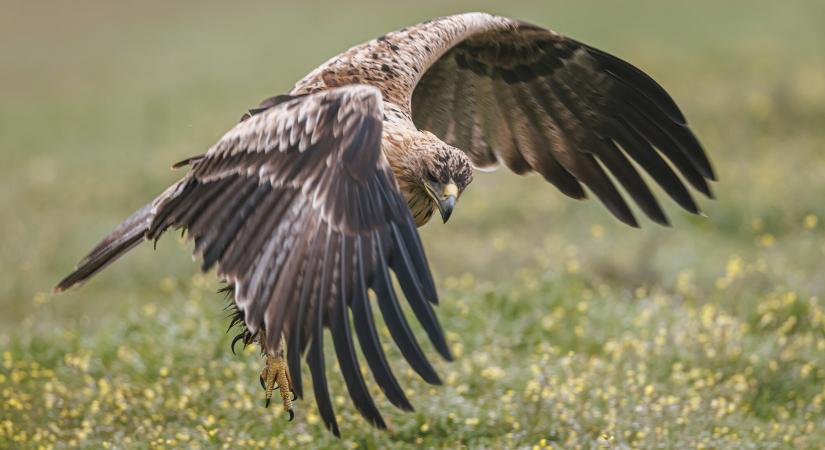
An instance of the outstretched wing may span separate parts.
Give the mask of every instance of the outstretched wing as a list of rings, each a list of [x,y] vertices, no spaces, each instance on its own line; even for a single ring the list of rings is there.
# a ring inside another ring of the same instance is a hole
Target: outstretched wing
[[[385,40],[419,56],[411,70],[420,80],[411,95],[411,115],[417,127],[433,132],[444,141],[465,151],[478,168],[492,168],[501,162],[516,173],[537,172],[571,198],[586,198],[585,186],[597,196],[618,219],[637,227],[636,219],[609,176],[608,171],[652,220],[667,225],[668,219],[631,160],[646,171],[680,206],[695,214],[700,210],[681,178],[708,197],[713,197],[708,182],[716,177],[705,152],[675,103],[662,87],[636,67],[616,57],[543,28],[487,14],[472,13],[444,18],[384,36]],[[405,44],[413,32],[420,45]]]
[[[353,328],[370,369],[389,400],[401,409],[413,409],[387,363],[377,332],[367,291],[374,290],[379,308],[395,341],[411,366],[429,383],[441,382],[413,335],[398,302],[390,273],[394,272],[412,309],[441,355],[451,358],[442,331],[430,303],[437,303],[436,291],[412,217],[381,150],[383,108],[380,92],[372,87],[354,85],[281,101],[266,110],[257,110],[231,130],[201,158],[193,159],[191,173],[154,204],[153,219],[146,237],[155,238],[169,227],[185,228],[196,243],[196,253],[202,255],[204,271],[217,264],[219,275],[235,285],[235,300],[251,333],[259,332],[270,350],[284,344],[297,396],[302,396],[300,358],[306,349],[317,405],[327,428],[339,434],[325,375],[322,328],[329,327],[341,371],[350,395],[361,414],[374,426],[385,427],[363,379],[352,339]]]

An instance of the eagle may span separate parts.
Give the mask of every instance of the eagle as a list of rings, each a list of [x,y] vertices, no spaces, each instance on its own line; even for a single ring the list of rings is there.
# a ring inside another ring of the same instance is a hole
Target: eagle
[[[156,241],[167,229],[182,229],[193,242],[204,272],[214,267],[230,296],[236,323],[243,329],[233,342],[258,343],[264,364],[260,377],[267,407],[276,388],[291,421],[293,400],[303,398],[302,359],[307,364],[320,417],[331,432],[340,437],[326,376],[324,329],[329,329],[340,372],[356,410],[374,427],[387,428],[363,377],[353,334],[376,383],[391,404],[407,412],[414,409],[390,367],[376,329],[373,304],[377,304],[392,338],[411,368],[429,384],[441,381],[413,333],[399,300],[398,288],[438,354],[452,361],[451,351],[433,308],[440,300],[417,230],[437,212],[446,223],[477,170],[486,172],[502,165],[519,176],[536,172],[569,198],[585,199],[590,191],[619,220],[635,228],[640,225],[617,185],[656,223],[668,225],[668,219],[639,171],[644,170],[677,204],[692,214],[702,214],[687,186],[709,198],[716,176],[706,153],[671,96],[648,75],[622,59],[545,28],[514,19],[482,13],[466,13],[431,20],[386,34],[335,56],[297,82],[288,93],[269,98],[248,112],[206,152],[173,165],[189,169],[181,179],[134,213],[105,238],[54,288],[58,293],[83,282],[142,241]]]

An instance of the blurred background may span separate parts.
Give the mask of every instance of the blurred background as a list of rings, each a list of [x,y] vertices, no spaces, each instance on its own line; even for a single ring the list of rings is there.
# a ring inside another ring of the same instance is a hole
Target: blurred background
[[[439,313],[464,359],[438,367],[449,385],[413,400],[420,412],[406,415],[381,404],[395,424],[391,434],[369,431],[345,401],[338,402],[346,445],[634,447],[737,446],[760,441],[769,446],[815,446],[823,436],[825,323],[822,318],[825,194],[825,8],[822,1],[591,1],[241,2],[30,2],[1,0],[0,7],[0,346],[0,446],[77,445],[214,446],[268,443],[332,445],[306,400],[293,427],[258,405],[257,358],[231,356],[217,282],[197,275],[187,243],[170,233],[157,246],[143,245],[79,290],[53,297],[50,288],[111,228],[182,175],[168,169],[172,163],[205,150],[249,108],[268,96],[287,92],[294,82],[331,56],[375,36],[437,16],[480,9],[546,26],[629,60],[655,78],[672,94],[709,152],[719,175],[715,201],[699,200],[707,217],[689,217],[658,192],[674,224],[668,229],[643,219],[641,231],[622,226],[596,201],[571,201],[537,177],[519,178],[508,173],[478,174],[447,226],[434,222],[420,230],[435,273],[445,293]],[[394,365],[415,392],[429,392],[396,357]],[[534,406],[538,414],[530,426],[511,413]],[[190,390],[204,383],[216,398],[200,399]],[[122,443],[136,429],[146,440]],[[346,396],[339,379],[332,389]]]

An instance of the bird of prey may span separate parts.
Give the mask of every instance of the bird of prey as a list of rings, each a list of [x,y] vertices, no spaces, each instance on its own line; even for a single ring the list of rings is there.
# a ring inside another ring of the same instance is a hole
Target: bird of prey
[[[353,333],[378,386],[393,405],[407,411],[414,409],[390,368],[375,326],[373,303],[377,304],[393,340],[411,367],[427,382],[438,385],[441,381],[410,330],[390,272],[437,352],[450,361],[450,350],[433,308],[439,299],[417,230],[437,212],[446,223],[476,170],[490,170],[502,165],[519,175],[536,172],[570,198],[582,199],[592,192],[618,220],[635,227],[639,224],[618,188],[618,183],[652,221],[668,225],[668,219],[637,168],[643,169],[679,206],[694,214],[701,213],[686,185],[712,198],[709,182],[716,180],[713,167],[682,113],[663,88],[638,68],[614,56],[550,30],[529,23],[483,13],[468,13],[435,19],[383,35],[333,57],[295,84],[289,93],[269,98],[250,111],[206,152],[174,165],[190,169],[181,179],[126,220],[92,250],[55,289],[61,291],[82,282],[144,240],[156,240],[167,228],[183,229],[193,241],[205,272],[214,266],[234,299],[235,321],[244,328],[235,340],[259,343],[265,363],[261,376],[267,406],[276,386],[291,420],[293,396],[303,398],[301,359],[306,358],[318,411],[328,429],[340,435],[325,375],[324,328],[329,328],[340,371],[355,407],[372,426],[386,427],[363,378]]]

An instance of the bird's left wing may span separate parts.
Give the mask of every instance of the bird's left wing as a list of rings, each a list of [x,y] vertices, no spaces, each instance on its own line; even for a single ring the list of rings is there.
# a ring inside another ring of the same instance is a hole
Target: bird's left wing
[[[659,223],[667,223],[667,217],[630,160],[635,161],[681,206],[694,214],[700,210],[674,169],[693,187],[708,196],[712,196],[708,181],[715,179],[714,169],[676,104],[661,86],[639,69],[614,56],[544,28],[511,19],[478,13],[469,13],[439,19],[390,34],[370,48],[397,48],[398,57],[389,52],[387,57],[410,62],[403,65],[418,85],[404,86],[410,97],[395,100],[402,105],[410,103],[414,124],[466,152],[478,168],[490,168],[502,163],[518,174],[536,171],[570,197],[585,198],[583,185],[593,192],[617,218],[633,226],[638,223],[608,174],[612,174],[648,216]],[[387,96],[394,91],[385,87]]]
[[[392,403],[405,410],[412,407],[389,368],[374,323],[368,292],[373,290],[390,333],[411,366],[428,382],[439,383],[438,377],[411,332],[393,288],[391,270],[395,275],[412,309],[441,355],[451,358],[442,331],[430,303],[437,303],[436,292],[413,219],[381,150],[383,109],[380,91],[372,87],[354,85],[281,101],[241,121],[202,157],[193,160],[191,173],[156,202],[147,238],[155,238],[167,228],[185,228],[196,243],[196,253],[202,255],[204,271],[217,264],[218,275],[235,285],[235,301],[252,333],[260,332],[268,349],[284,344],[297,396],[302,396],[300,361],[306,347],[317,405],[327,427],[339,434],[326,381],[322,330],[329,327],[343,378],[357,409],[373,426],[386,426],[365,385],[353,343],[350,312],[363,354],[377,382]]]

